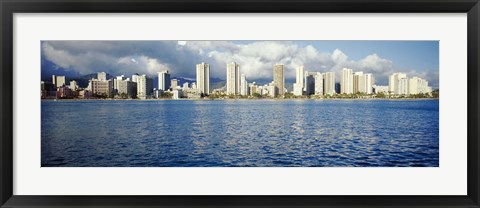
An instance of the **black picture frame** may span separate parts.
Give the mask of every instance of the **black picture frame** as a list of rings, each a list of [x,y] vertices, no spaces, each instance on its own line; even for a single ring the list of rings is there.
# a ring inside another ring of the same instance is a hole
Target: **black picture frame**
[[[387,207],[480,207],[479,176],[479,127],[478,123],[479,113],[479,69],[479,34],[480,6],[478,0],[337,0],[262,0],[250,1],[232,0],[228,1],[212,0],[88,0],[81,1],[76,0],[0,0],[1,20],[1,49],[0,60],[1,66],[0,83],[1,87],[0,100],[0,112],[2,124],[0,130],[0,207],[188,207],[348,207],[370,207],[374,206]],[[12,146],[14,137],[13,132],[13,110],[16,106],[13,100],[13,13],[116,13],[118,12],[137,13],[199,13],[203,12],[222,13],[256,13],[260,12],[271,13],[408,13],[467,13],[468,23],[468,168],[468,194],[464,196],[326,196],[85,196],[37,196],[13,195],[13,151]]]

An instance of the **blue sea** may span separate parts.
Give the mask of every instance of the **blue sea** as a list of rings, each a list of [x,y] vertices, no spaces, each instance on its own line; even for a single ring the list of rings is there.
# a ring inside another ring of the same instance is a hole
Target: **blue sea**
[[[439,100],[144,100],[76,100],[66,101],[41,101],[41,167],[439,167]]]

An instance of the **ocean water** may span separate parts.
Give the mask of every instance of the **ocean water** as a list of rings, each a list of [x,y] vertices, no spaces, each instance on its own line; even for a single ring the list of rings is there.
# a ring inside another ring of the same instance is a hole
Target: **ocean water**
[[[439,167],[439,100],[204,100],[153,100],[149,101],[133,100],[116,101],[110,100],[86,100],[82,101],[41,101],[41,167],[418,167]]]

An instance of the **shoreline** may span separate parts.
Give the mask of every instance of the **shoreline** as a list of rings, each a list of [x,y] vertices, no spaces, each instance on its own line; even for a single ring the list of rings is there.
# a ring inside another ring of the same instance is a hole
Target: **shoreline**
[[[190,99],[186,98],[182,99],[113,99],[115,98],[109,99],[78,99],[74,98],[72,99],[41,99],[41,101],[225,101],[230,100],[241,101],[245,100],[246,101],[256,100],[260,101],[262,100],[277,101],[306,101],[310,100],[314,101],[321,100],[357,100],[364,101],[379,100],[398,101],[402,101],[409,100],[407,101],[428,100],[438,100],[441,98],[289,98],[285,99],[279,98],[278,99],[272,98],[242,98],[234,99],[236,98],[220,99],[208,99],[210,98],[202,99]]]

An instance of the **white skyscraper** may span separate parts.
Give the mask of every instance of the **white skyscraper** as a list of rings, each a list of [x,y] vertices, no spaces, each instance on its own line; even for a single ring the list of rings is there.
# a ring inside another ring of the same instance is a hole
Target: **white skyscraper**
[[[408,85],[409,91],[408,89],[409,94],[414,94],[427,93],[431,93],[431,87],[428,86],[428,81],[424,79],[422,79],[418,77],[414,77],[410,79],[409,80],[409,87]]]
[[[146,77],[148,76],[144,74],[144,75],[136,77],[137,83],[137,97],[141,99],[145,99],[151,95],[152,95],[153,89],[153,79]]]
[[[239,95],[241,91],[240,88],[240,65],[234,62],[227,64],[227,77],[226,84],[227,90],[226,88],[227,94],[234,95]]]
[[[342,69],[342,73],[340,87],[341,94],[352,94],[353,92],[353,73],[352,69],[344,68]]]
[[[324,76],[324,94],[330,95],[334,95],[335,93],[335,72],[326,72]]]
[[[202,62],[201,64],[197,64],[196,67],[196,85],[195,83],[196,88],[194,89],[200,89],[201,93],[205,95],[208,94],[209,94],[209,64]],[[192,87],[193,89],[193,84]]]
[[[137,96],[141,99],[146,99],[146,76],[138,76],[137,81]]]
[[[404,80],[402,84],[400,84],[400,80],[403,79],[407,79],[407,78],[405,73],[393,73],[389,78],[389,93],[399,95],[401,90],[404,92],[405,92],[405,88],[406,86],[408,92],[408,80],[406,84],[405,85]],[[402,89],[399,88],[402,87]]]
[[[166,91],[170,89],[171,87],[171,82],[170,75],[168,70],[163,70],[165,71],[158,72],[158,89],[161,90]]]
[[[293,88],[293,94],[297,96],[299,96],[303,95],[303,93],[305,86],[304,81],[305,83],[305,75],[304,68],[305,67],[301,66],[296,69],[296,83],[294,83]]]
[[[363,78],[363,72],[354,72],[353,75],[353,93],[357,93],[360,92],[360,85],[359,83],[361,78]]]
[[[324,86],[323,88],[324,82],[324,75],[321,73],[317,72],[314,77],[315,81],[315,89],[314,91],[315,95],[323,95],[324,93]]]
[[[366,74],[363,74],[359,76],[358,85],[358,92],[368,94],[372,94],[373,92],[373,75],[370,73]]]
[[[241,88],[240,92],[241,90],[240,94],[243,96],[248,95],[248,83],[246,79],[246,77],[243,73],[241,76],[241,80],[240,87]]]
[[[408,87],[409,81],[408,83],[408,78],[400,78],[399,81],[398,90],[398,94],[403,95],[407,95],[408,93]]]

